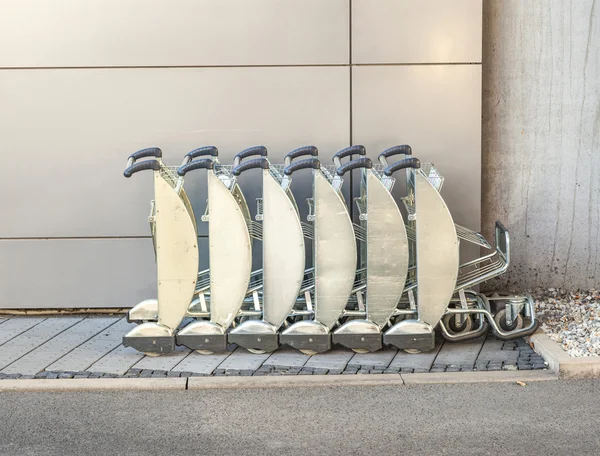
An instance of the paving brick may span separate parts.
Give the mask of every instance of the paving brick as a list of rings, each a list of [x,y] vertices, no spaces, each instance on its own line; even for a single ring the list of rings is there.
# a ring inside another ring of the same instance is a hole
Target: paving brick
[[[8,372],[15,372],[25,374],[34,374],[42,370],[96,335],[106,328],[115,323],[116,319],[113,317],[109,318],[103,317],[94,317],[70,319],[56,318],[48,318],[45,322],[31,329],[32,337],[36,336],[37,329],[41,329],[46,323],[52,321],[60,328],[64,328],[66,324],[70,326],[62,330],[42,344],[17,360],[9,366],[4,369]],[[71,366],[65,366],[57,370],[63,371],[73,369]]]
[[[394,348],[386,348],[383,349],[376,352],[361,354],[355,354],[348,363],[348,366],[366,366],[370,369],[379,368],[384,368],[388,367],[396,355],[398,350]]]
[[[305,365],[305,367],[314,367],[330,369],[344,369],[350,360],[355,354],[349,350],[339,349],[335,349],[324,353],[320,353],[313,356],[309,359]]]
[[[331,369],[328,371],[328,375],[340,375],[342,373],[342,369]]]
[[[210,355],[203,355],[196,352],[192,352],[187,356],[178,364],[170,370],[180,372],[185,372],[200,373],[210,375],[232,352],[219,353]]]
[[[282,347],[276,351],[264,362],[263,366],[271,366],[277,368],[300,367],[304,366],[311,357],[289,347]]]
[[[254,354],[240,348],[238,348],[225,359],[218,367],[219,369],[250,370],[257,370],[270,356],[270,354]]]
[[[322,368],[314,368],[313,371],[314,374],[323,375],[327,374],[329,370],[330,369]]]
[[[169,371],[167,374],[167,377],[180,377],[180,372]]]
[[[437,356],[444,343],[442,338],[437,338],[434,350],[425,353],[415,354],[409,354],[402,350],[399,350],[389,365],[388,368],[405,368],[420,369],[424,372],[428,372]]]
[[[96,362],[116,348],[121,345],[123,335],[136,326],[127,322],[125,318],[113,317],[105,317],[109,325],[93,337],[66,354],[49,366],[49,370],[72,371],[84,371]]]

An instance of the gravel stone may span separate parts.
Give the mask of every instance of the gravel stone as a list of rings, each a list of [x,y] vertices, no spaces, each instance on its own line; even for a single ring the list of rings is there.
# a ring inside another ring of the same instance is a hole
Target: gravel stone
[[[551,339],[555,341],[570,355],[574,357],[581,357],[600,356],[600,291],[594,290],[571,292],[551,288],[547,290],[538,291],[535,302],[536,313],[541,323],[540,327]]]

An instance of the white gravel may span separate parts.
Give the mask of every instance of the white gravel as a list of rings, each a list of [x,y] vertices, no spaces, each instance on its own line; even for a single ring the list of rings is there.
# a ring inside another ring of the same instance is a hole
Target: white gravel
[[[560,344],[571,356],[578,357],[600,356],[600,291],[594,290],[575,292],[569,292],[552,288],[535,294],[536,314],[540,321],[540,327],[549,337]]]

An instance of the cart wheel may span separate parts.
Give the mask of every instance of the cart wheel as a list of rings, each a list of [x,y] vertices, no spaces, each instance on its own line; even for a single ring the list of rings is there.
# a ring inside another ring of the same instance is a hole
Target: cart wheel
[[[249,348],[246,349],[251,353],[256,354],[265,354],[266,352],[265,350]]]
[[[299,349],[300,352],[308,356],[312,356],[318,353],[317,351],[309,349]]]
[[[210,350],[201,349],[197,349],[196,352],[202,355],[210,355],[214,354],[214,352]]]
[[[472,330],[473,324],[473,318],[469,315],[465,316],[460,326],[456,324],[456,315],[449,314],[443,317],[443,321],[444,325],[450,334],[455,335],[468,332]]]
[[[356,348],[352,348],[352,351],[358,354],[364,354],[369,353],[369,351],[368,349]]]
[[[156,357],[160,356],[160,353],[144,352],[145,355],[151,357]]]
[[[418,354],[422,353],[422,351],[418,349],[412,349],[406,348],[404,349],[403,349],[406,353],[411,354]]]
[[[502,330],[507,331],[511,331],[523,328],[523,317],[519,313],[510,326],[507,325],[506,320],[506,309],[502,309],[495,315],[494,319],[496,323]]]

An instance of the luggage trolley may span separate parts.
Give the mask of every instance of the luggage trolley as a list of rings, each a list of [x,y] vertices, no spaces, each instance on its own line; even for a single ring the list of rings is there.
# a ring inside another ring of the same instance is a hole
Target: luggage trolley
[[[313,224],[314,288],[312,302],[314,309],[314,319],[302,319],[280,333],[280,343],[289,345],[308,355],[329,350],[331,346],[331,331],[336,325],[346,306],[354,284],[356,273],[357,249],[353,225],[342,192],[343,176],[336,173],[337,166],[315,166],[315,159],[307,159],[313,174],[313,196],[309,200],[309,214],[307,220]],[[337,152],[334,156],[334,161],[356,154],[365,156],[365,148],[359,144]],[[284,172],[289,176],[304,167],[292,162]]]
[[[382,330],[390,321],[403,294],[409,266],[409,245],[403,217],[391,193],[395,180],[392,175],[386,175],[373,168],[370,160],[365,158],[351,161],[338,168],[337,173],[342,175],[350,169],[363,168],[361,175],[360,196],[354,200],[358,209],[360,225],[355,226],[356,237],[359,241],[359,277],[358,289],[353,293],[357,295],[357,302],[366,308],[365,319],[351,319],[346,322],[333,333],[332,342],[340,344],[360,353],[379,350],[382,346]]]
[[[177,170],[180,177],[195,169],[206,169],[208,182],[208,200],[207,209],[201,220],[209,222],[209,269],[204,273],[207,278],[202,287],[196,291],[198,298],[192,303],[188,315],[207,319],[200,319],[186,326],[177,334],[177,343],[205,354],[226,350],[227,342],[227,331],[238,315],[246,297],[256,292],[255,284],[251,284],[252,268],[252,244],[251,235],[257,236],[257,227],[251,223],[247,204],[237,184],[237,177],[231,166],[225,166],[212,159],[191,159]],[[262,149],[253,149],[242,152],[245,156],[258,154],[262,154]]]
[[[239,163],[233,169],[233,174],[237,176],[251,169],[262,169],[262,197],[259,201],[259,217],[262,221],[262,254],[263,258],[262,277],[262,319],[248,319],[230,331],[228,340],[255,353],[273,352],[279,345],[278,331],[292,312],[300,294],[305,276],[305,235],[295,200],[289,188],[291,181],[291,173],[282,173],[284,166],[270,164],[266,158],[262,157]],[[304,155],[316,155],[317,149],[310,146],[290,153],[294,157]],[[319,167],[319,163],[316,159],[312,166]]]
[[[409,169],[414,186],[413,190],[414,210],[409,213],[409,220],[414,221],[417,309],[417,318],[408,318],[397,323],[385,332],[383,339],[384,343],[408,351],[428,351],[434,348],[435,342],[434,329],[441,320],[454,293],[459,267],[459,244],[453,219],[444,201],[432,181],[422,168],[417,158],[407,158],[385,168],[383,172],[386,176],[392,176],[394,172],[404,169]]]
[[[151,356],[171,352],[175,349],[175,332],[183,319],[194,292],[197,280],[199,255],[195,222],[189,201],[182,191],[183,180],[176,175],[173,170],[162,163],[162,151],[158,148],[148,148],[136,152],[129,157],[124,175],[128,178],[140,171],[149,169],[154,171],[154,201],[152,205],[151,224],[154,242],[157,268],[157,300],[148,300],[141,303],[142,307],[150,307],[156,303],[157,309],[157,321],[144,323],[136,327],[123,337],[123,345],[132,347]],[[148,157],[152,158],[137,163],[137,160]]]

